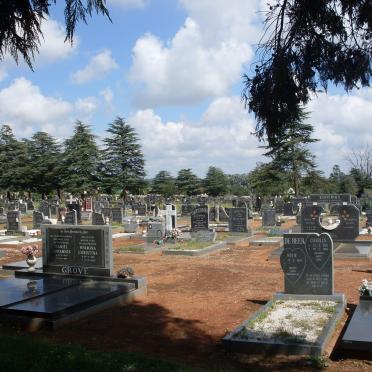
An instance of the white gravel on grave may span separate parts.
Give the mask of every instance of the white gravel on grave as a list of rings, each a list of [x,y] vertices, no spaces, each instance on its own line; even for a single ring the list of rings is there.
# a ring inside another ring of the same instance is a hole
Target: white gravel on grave
[[[250,324],[248,323],[240,334],[239,337],[260,340],[276,340],[284,341],[288,336],[309,343],[314,343],[318,338],[323,330],[324,326],[333,315],[333,313],[327,312],[321,309],[336,307],[337,303],[333,301],[295,300],[297,301],[288,300],[283,301],[276,301],[274,307],[269,309],[267,316],[260,320],[254,321]]]

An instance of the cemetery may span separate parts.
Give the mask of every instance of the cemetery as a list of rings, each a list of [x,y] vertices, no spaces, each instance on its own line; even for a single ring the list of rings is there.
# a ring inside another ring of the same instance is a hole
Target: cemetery
[[[148,371],[372,371],[372,140],[368,127],[372,119],[372,20],[371,0],[319,0],[233,1],[189,0],[167,1],[137,0],[3,0],[0,19],[0,371],[45,371],[57,372]]]

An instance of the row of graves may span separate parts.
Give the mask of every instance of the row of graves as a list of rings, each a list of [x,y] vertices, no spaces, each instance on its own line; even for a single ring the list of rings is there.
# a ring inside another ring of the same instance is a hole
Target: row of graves
[[[334,293],[334,236],[328,233],[304,232],[300,233],[284,234],[284,247],[280,256],[280,263],[284,276],[284,291],[275,293],[270,301],[259,309],[256,313],[230,333],[223,338],[223,344],[230,350],[249,353],[294,355],[299,354],[322,356],[333,334],[339,321],[344,315],[347,302],[344,293]],[[341,348],[348,350],[370,351],[372,347],[372,283],[364,281],[360,291],[360,301],[350,321],[342,332]]]

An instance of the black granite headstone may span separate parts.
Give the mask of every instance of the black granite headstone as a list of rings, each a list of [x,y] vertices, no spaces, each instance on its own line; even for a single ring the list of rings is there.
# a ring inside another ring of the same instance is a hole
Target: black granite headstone
[[[275,226],[276,226],[276,216],[275,209],[263,209],[262,212],[262,226],[266,227]]]
[[[111,211],[112,221],[115,222],[122,224],[123,220],[123,208],[119,207],[113,207],[115,208],[111,208]]]
[[[50,225],[42,225],[43,247],[43,272],[60,273],[70,275],[80,275],[87,276],[91,275],[98,276],[109,276],[113,275],[112,240],[111,226],[76,226]]]
[[[229,213],[229,231],[232,232],[244,232],[244,233],[248,232],[247,224],[248,218],[247,208],[241,207],[243,208],[230,208]]]
[[[74,204],[68,204],[67,207],[68,211],[76,210],[77,223],[80,224],[81,224],[81,206],[80,204],[76,204],[72,203]]]
[[[191,213],[191,230],[193,231],[204,230],[208,230],[209,226],[209,213],[208,209],[209,209],[208,205],[202,205],[204,206],[199,206],[193,209]]]
[[[292,202],[286,202],[288,203],[284,203],[283,208],[283,212],[282,212],[284,216],[293,216],[294,214],[293,210],[293,206]]]
[[[42,212],[38,211],[34,211],[33,214],[33,228],[36,229],[40,229],[42,223],[44,219],[44,216]]]
[[[92,225],[106,225],[104,215],[101,213],[92,212]]]
[[[22,224],[21,215],[20,211],[16,211],[12,210],[14,211],[8,211],[7,214],[7,230],[10,232],[14,231],[15,232],[21,232],[22,230]]]
[[[77,214],[76,210],[72,210],[68,212],[67,212],[65,216],[65,220],[64,223],[70,225],[77,225]]]
[[[324,233],[322,234],[283,234],[283,240],[284,246],[283,251],[280,257],[281,266],[284,272],[285,284],[285,293],[292,294],[334,295],[333,274],[333,242],[329,234]]]

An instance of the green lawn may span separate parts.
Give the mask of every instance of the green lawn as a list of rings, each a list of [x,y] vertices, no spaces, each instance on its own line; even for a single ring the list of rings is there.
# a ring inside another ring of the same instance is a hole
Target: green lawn
[[[117,372],[122,371],[186,371],[195,371],[195,369],[178,364],[155,359],[151,359],[127,353],[91,351],[79,346],[61,345],[52,344],[47,342],[34,339],[27,335],[25,336],[0,336],[0,370],[3,372],[23,371],[34,372],[40,372],[51,371],[56,372],[77,371],[81,372],[85,371],[94,372],[113,371]]]

